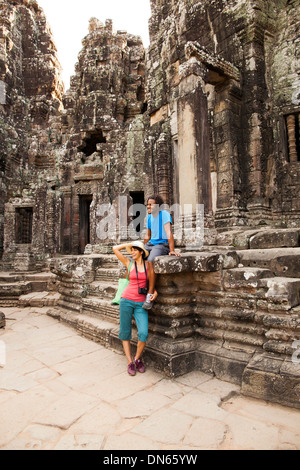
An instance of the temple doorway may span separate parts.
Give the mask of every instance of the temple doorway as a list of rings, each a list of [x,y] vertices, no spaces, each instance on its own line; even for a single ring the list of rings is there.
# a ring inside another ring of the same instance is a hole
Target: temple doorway
[[[90,207],[93,197],[92,195],[80,195],[79,198],[79,254],[84,254],[85,246],[90,243]]]
[[[144,199],[144,192],[142,191],[133,191],[129,193],[132,200],[133,210],[133,216],[132,221],[136,236],[139,238],[141,235],[141,233],[144,229],[144,222],[146,215],[146,209]]]

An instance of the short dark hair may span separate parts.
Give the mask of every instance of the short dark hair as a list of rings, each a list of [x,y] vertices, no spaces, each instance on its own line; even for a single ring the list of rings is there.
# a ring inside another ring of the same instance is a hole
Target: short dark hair
[[[155,200],[155,203],[160,206],[161,206],[165,203],[164,202],[161,196],[157,195],[152,195],[147,198],[147,202],[151,199]]]

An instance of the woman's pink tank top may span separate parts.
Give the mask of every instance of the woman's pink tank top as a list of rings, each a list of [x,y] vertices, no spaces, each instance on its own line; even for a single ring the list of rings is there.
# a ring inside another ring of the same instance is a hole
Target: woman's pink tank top
[[[129,278],[129,284],[125,289],[122,294],[122,298],[130,300],[137,302],[144,302],[146,298],[146,295],[140,294],[139,293],[139,287],[143,288],[147,287],[146,276],[145,272],[138,272],[138,282],[137,280],[136,271],[134,266],[133,264],[133,268],[130,273]],[[147,271],[147,276],[148,274],[148,269]]]

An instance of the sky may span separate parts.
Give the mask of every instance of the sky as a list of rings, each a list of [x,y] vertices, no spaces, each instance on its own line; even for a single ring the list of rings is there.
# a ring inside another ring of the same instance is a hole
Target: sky
[[[113,19],[114,30],[124,30],[131,34],[137,35],[141,36],[145,48],[149,47],[148,20],[151,14],[150,7],[150,0],[37,0],[39,5],[44,10],[49,25],[52,31],[54,40],[58,53],[58,58],[63,69],[62,74],[66,90],[69,88],[70,76],[74,74],[74,69],[78,55],[82,48],[82,40],[88,33],[89,18],[95,17],[105,24],[105,19]]]

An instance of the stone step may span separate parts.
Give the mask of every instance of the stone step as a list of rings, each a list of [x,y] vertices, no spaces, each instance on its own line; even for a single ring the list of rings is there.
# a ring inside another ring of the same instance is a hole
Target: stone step
[[[119,305],[111,305],[112,296],[110,300],[102,299],[98,297],[88,297],[82,300],[82,313],[88,315],[99,318],[106,319],[118,325],[119,319]]]
[[[15,282],[11,283],[0,283],[0,307],[18,306],[18,300],[21,295],[24,295],[32,292],[31,286],[31,282]]]
[[[109,299],[113,299],[118,288],[118,283],[115,281],[96,281],[90,284],[89,285],[89,295],[93,297],[105,298]]]
[[[51,316],[65,322],[76,329],[79,333],[86,337],[107,347],[109,347],[110,336],[112,331],[114,331],[116,336],[118,333],[118,327],[115,323],[108,320],[93,316],[84,314],[80,314],[64,310],[60,310],[56,308],[48,310],[47,315]]]
[[[260,284],[266,291],[265,297],[268,302],[268,310],[277,310],[279,304],[282,311],[288,311],[292,308],[298,306],[300,303],[300,278],[282,277],[275,277],[271,278],[261,279]]]
[[[95,281],[118,281],[120,274],[119,269],[115,268],[99,268],[96,270],[95,277]]]
[[[6,284],[12,283],[19,282],[23,280],[23,278],[22,274],[17,273],[13,272],[0,272],[0,283],[8,283]]]
[[[257,267],[239,267],[237,268],[229,269],[224,271],[224,287],[225,291],[242,292],[253,292],[255,293],[259,283],[262,279],[271,278],[273,277],[273,273],[269,269]]]
[[[257,267],[269,269],[275,276],[286,277],[291,277],[295,278],[300,277],[300,248],[273,248],[269,249],[261,249],[237,250],[237,253],[240,259],[240,264],[246,267]]]
[[[229,246],[234,247],[239,250],[252,249],[293,248],[300,247],[300,229],[298,228],[283,229],[261,228],[252,228],[231,230],[220,232],[217,236],[217,246]]]
[[[43,291],[45,292],[34,292],[24,295],[20,295],[18,303],[20,307],[28,307],[26,306],[34,307],[53,306],[57,305],[60,298],[60,294],[59,293],[51,292]]]
[[[56,281],[56,275],[48,271],[42,272],[25,272],[21,273],[15,272],[0,272],[0,283],[5,283],[10,284],[18,282],[30,282],[34,285],[51,283]]]
[[[110,255],[101,255],[101,267],[115,267],[117,268],[119,264],[119,262],[117,258],[114,254]]]

